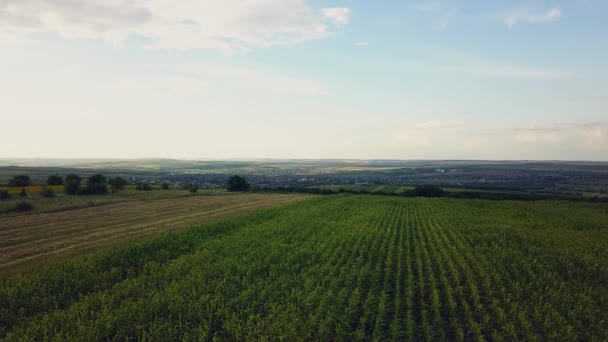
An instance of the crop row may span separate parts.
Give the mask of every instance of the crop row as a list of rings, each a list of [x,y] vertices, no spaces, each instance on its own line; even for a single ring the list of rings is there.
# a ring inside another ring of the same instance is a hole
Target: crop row
[[[563,202],[539,202],[533,203],[473,201],[446,199],[418,199],[341,195],[302,202],[140,242],[90,258],[74,260],[32,272],[0,283],[0,323],[7,340],[59,338],[63,339],[244,340],[252,339],[465,341],[474,340],[594,340],[608,340],[608,257],[598,242],[583,250],[579,242],[594,239],[608,242],[608,218],[600,205],[568,204],[571,215],[558,222],[549,218],[552,208],[562,206]],[[569,239],[556,237],[557,232]],[[586,223],[582,230],[579,219]]]

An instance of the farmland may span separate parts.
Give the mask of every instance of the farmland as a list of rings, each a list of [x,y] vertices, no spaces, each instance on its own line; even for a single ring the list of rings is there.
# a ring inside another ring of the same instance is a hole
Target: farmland
[[[261,339],[348,340],[573,340],[606,341],[608,337],[608,208],[603,204],[545,201],[527,202],[333,195],[290,204],[150,238],[90,256],[52,264],[0,282],[0,336],[10,340],[124,340],[133,338],[163,340]]]
[[[215,221],[222,218],[262,208],[266,208],[306,198],[308,196],[288,195],[235,194],[221,193],[214,195],[178,196],[181,192],[167,191],[127,191],[120,192],[114,199],[116,203],[110,204],[110,195],[97,196],[101,202],[97,206],[89,208],[28,215],[0,216],[0,273],[13,272],[34,264],[55,260],[69,256],[89,253],[120,242],[172,230],[187,228],[191,225]],[[64,198],[79,201],[83,197],[65,196]],[[161,198],[157,196],[172,196],[172,198]],[[62,198],[55,198],[48,201],[56,201]]]
[[[347,184],[345,185],[334,185],[316,186],[313,188],[326,189],[333,191],[338,191],[342,189],[350,191],[364,191],[373,192],[396,193],[401,193],[407,190],[413,189],[413,186],[393,186],[371,185],[357,185]]]
[[[40,189],[44,186],[36,185],[25,187],[28,196],[24,198],[19,197],[18,194],[21,188],[15,187],[10,187],[6,188],[12,196],[9,200],[0,201],[0,219],[4,216],[17,214],[12,211],[15,205],[20,202],[25,201],[32,204],[34,209],[30,212],[34,214],[41,213],[47,213],[120,203],[136,201],[142,201],[173,198],[191,196],[203,196],[220,195],[225,194],[225,191],[217,190],[202,190],[195,194],[191,194],[186,190],[175,188],[168,190],[159,190],[154,187],[152,191],[144,191],[134,190],[134,185],[128,185],[126,190],[122,190],[114,193],[96,195],[80,196],[67,195],[63,193],[63,186],[49,186],[49,188],[54,189],[57,197],[49,198],[42,197],[39,193]]]

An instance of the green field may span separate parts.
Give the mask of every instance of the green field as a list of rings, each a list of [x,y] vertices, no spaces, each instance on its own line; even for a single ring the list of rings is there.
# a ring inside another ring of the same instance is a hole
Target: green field
[[[394,186],[372,185],[364,185],[349,184],[345,185],[333,185],[315,186],[312,188],[326,189],[334,191],[338,191],[342,189],[350,191],[366,191],[373,192],[396,193],[402,193],[407,190],[410,190],[414,188],[413,186]]]
[[[505,341],[524,340],[608,341],[608,210],[606,205],[555,201],[526,202],[411,198],[373,196],[333,195],[296,203],[133,243],[91,256],[50,265],[0,282],[0,337],[9,340],[270,340],[484,340]]]
[[[388,194],[392,193],[396,194],[400,194],[405,191],[414,189],[416,186],[402,185],[372,185],[366,184],[364,185],[349,184],[345,185],[332,185],[314,186],[311,188],[326,189],[336,191],[343,189],[349,191],[365,191],[374,193],[382,192]],[[477,188],[455,187],[440,187],[447,192],[460,192],[464,191],[485,192],[512,194],[524,194],[528,191],[514,190],[501,190]],[[596,195],[600,195],[602,194],[589,193],[589,197]],[[542,194],[545,192],[536,192]]]

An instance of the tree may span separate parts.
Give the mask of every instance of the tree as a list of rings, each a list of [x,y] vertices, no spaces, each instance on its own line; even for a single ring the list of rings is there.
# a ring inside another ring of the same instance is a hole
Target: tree
[[[169,190],[170,187],[168,183],[164,182],[166,183],[162,183],[161,188],[163,190]]]
[[[227,186],[227,190],[231,192],[242,191],[246,191],[249,189],[249,185],[243,177],[236,175],[234,175],[228,179]]]
[[[21,190],[19,196],[22,197],[27,197],[28,195],[28,193],[27,193],[25,188],[21,188]]]
[[[121,177],[117,176],[118,177],[111,178],[107,181],[110,186],[112,193],[116,192],[116,191],[124,189],[128,183],[127,182],[126,180]]]
[[[0,200],[6,200],[11,198],[11,196],[8,190],[0,190]]]
[[[99,174],[96,174],[88,178],[87,183],[89,185],[105,185],[107,184],[107,180],[106,179],[103,175]]]
[[[63,185],[64,182],[62,177],[57,174],[52,175],[48,176],[47,180],[47,184],[50,185]]]
[[[417,186],[413,189],[404,191],[404,196],[411,197],[442,197],[447,195],[446,191],[434,185],[426,184],[428,185],[423,185]]]
[[[64,192],[67,194],[74,195],[78,193],[80,189],[82,179],[78,176],[74,174],[70,174],[65,177],[64,186]]]
[[[9,181],[8,186],[15,187],[25,187],[31,185],[31,180],[30,176],[26,175],[19,175],[17,176],[13,176],[11,180]]]
[[[200,187],[198,185],[192,184],[194,185],[190,185],[188,189],[190,193],[196,193],[199,189]]]
[[[108,192],[107,185],[107,180],[102,174],[96,174],[92,176],[87,180],[87,185],[83,188],[78,191],[78,194],[83,195],[105,194]]]

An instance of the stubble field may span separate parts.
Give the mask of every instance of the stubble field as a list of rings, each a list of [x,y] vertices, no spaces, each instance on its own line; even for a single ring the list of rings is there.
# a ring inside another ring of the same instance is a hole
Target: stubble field
[[[185,196],[155,199],[149,196],[157,194],[166,195],[172,192],[137,192],[148,197],[148,200],[137,200],[121,195],[116,199],[127,201],[82,209],[45,213],[0,217],[0,273],[17,271],[33,264],[44,263],[73,255],[88,254],[107,246],[128,240],[177,229],[185,229],[192,225],[206,223],[230,216],[300,200],[309,197],[298,195],[253,194],[221,194],[205,196]],[[64,198],[83,201],[82,197],[67,196]],[[62,203],[60,198],[48,199],[49,203],[55,201]],[[111,195],[98,196],[102,201]]]

